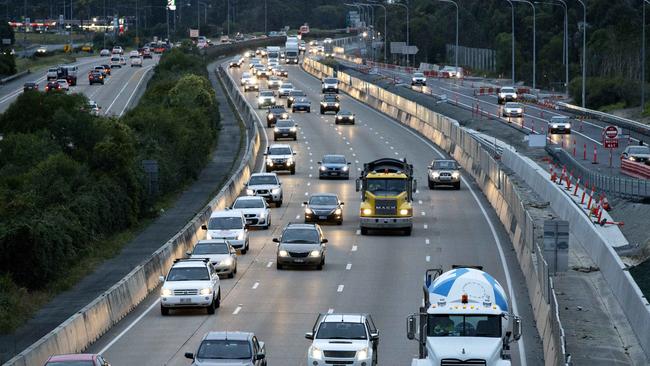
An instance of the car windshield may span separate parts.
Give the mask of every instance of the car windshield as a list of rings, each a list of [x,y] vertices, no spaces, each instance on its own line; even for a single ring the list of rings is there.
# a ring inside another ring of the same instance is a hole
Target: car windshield
[[[346,162],[346,160],[344,156],[330,155],[328,155],[323,157],[323,163],[338,164],[345,164]]]
[[[208,230],[225,230],[242,229],[243,225],[241,217],[214,217],[209,220]]]
[[[242,75],[242,78],[247,78],[251,77],[251,74],[246,72],[245,71]]]
[[[173,267],[170,271],[167,277],[167,281],[197,281],[208,280],[210,279],[208,271],[206,267]]]
[[[407,181],[404,179],[368,179],[367,184],[367,190],[375,195],[383,196],[396,195],[402,192],[406,191],[406,185]]]
[[[46,366],[94,366],[94,363],[91,361],[51,361],[46,363]]]
[[[650,154],[650,148],[646,146],[636,146],[634,147],[630,147],[628,151],[631,154]]]
[[[272,97],[274,96],[273,92],[269,91],[262,91],[264,92],[260,92],[260,96],[263,97]]]
[[[236,209],[249,208],[264,208],[265,206],[263,199],[237,199],[232,207]]]
[[[271,155],[291,155],[292,153],[290,148],[288,147],[271,147],[273,148],[269,148],[269,150],[268,154]]]
[[[296,102],[305,103],[309,103],[309,100],[306,98],[300,98],[296,100],[298,101]]]
[[[229,254],[229,248],[227,243],[198,243],[193,250],[192,254],[196,255],[217,254]]]
[[[338,83],[338,80],[334,78],[326,78],[325,77],[324,82],[328,84],[334,83]]]
[[[51,68],[47,70],[49,71],[47,72],[56,72],[59,70],[55,68]]]
[[[427,332],[429,337],[494,337],[496,338],[501,337],[501,316],[497,315],[453,315],[443,314],[439,315],[429,314],[427,321]]]
[[[505,104],[505,107],[508,108],[520,108],[520,104],[516,103],[513,103],[509,102]]]
[[[414,77],[422,77],[425,75],[422,73],[414,73]]]
[[[444,169],[455,170],[456,168],[456,163],[453,161],[435,161],[433,164],[433,169]]]
[[[289,120],[280,120],[282,121],[278,121],[276,125],[278,127],[294,127],[294,122]]]
[[[563,116],[556,116],[551,118],[551,122],[560,123],[565,123],[569,122],[569,117]]]
[[[293,88],[292,84],[286,83],[284,84],[282,84],[281,88],[288,89],[293,89]]]
[[[297,90],[293,90],[295,91],[292,91],[290,95],[293,96],[306,96],[306,93],[303,91]]]
[[[339,204],[335,196],[326,195],[323,195],[319,196],[314,196],[310,198],[309,203],[311,205],[335,205]]]
[[[333,96],[327,95],[323,97],[323,101],[324,100],[328,102],[335,102],[337,101],[337,97],[332,95]]]
[[[506,93],[514,93],[514,89],[509,87],[503,87],[505,88],[501,88],[501,92]]]
[[[315,339],[361,339],[359,340],[367,339],[366,329],[363,323],[335,322],[324,322],[320,325]]]
[[[285,107],[271,107],[270,110],[271,113],[277,113],[275,114],[282,113],[286,112],[287,111],[283,108]]]
[[[252,176],[249,181],[248,185],[274,185],[278,183],[276,177],[271,175],[267,175],[263,176]]]
[[[296,228],[292,229],[288,229],[283,232],[281,243],[311,244],[314,243],[319,243],[319,235],[317,230],[312,228]]]
[[[250,359],[252,355],[249,342],[245,340],[204,340],[200,346],[196,356],[199,359],[224,359],[228,360],[239,359]]]

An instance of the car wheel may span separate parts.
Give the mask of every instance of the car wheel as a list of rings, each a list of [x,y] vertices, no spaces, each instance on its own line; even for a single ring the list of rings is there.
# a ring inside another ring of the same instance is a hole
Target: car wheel
[[[274,141],[277,141],[278,140],[277,136],[274,135]],[[269,127],[270,127],[270,126],[269,125]]]
[[[215,308],[220,308],[221,302],[221,297],[220,288],[219,288],[217,297],[215,305],[216,305]]]
[[[361,235],[367,235],[368,233],[368,229],[364,227],[361,227],[360,229]]]
[[[164,316],[168,316],[169,314],[169,310],[171,309],[162,306],[162,304],[160,308],[161,310],[161,315]]]
[[[339,222],[338,220],[336,224],[338,225],[342,225],[342,221],[343,222],[341,219]]]
[[[454,184],[454,189],[456,190],[460,190],[461,184],[462,183],[458,182]]]
[[[339,123],[337,119],[335,117],[335,124],[338,125]]]
[[[428,180],[428,188],[432,190],[435,189],[435,183],[430,180]]]
[[[282,265],[278,262],[276,262],[276,268],[277,270],[281,270],[283,269],[283,265]]]
[[[290,175],[295,175],[295,168],[292,168],[290,172],[292,174]]]
[[[215,301],[214,297],[211,303],[207,308],[207,314],[211,315],[215,313],[216,307],[216,303],[215,305],[216,299]]]
[[[280,200],[275,203],[276,208],[278,208],[282,206],[282,200]]]
[[[232,271],[228,274],[228,278],[234,278],[234,270]]]
[[[310,113],[310,108],[306,110],[306,113]]]
[[[324,114],[324,111],[321,107],[320,112],[320,114]]]
[[[404,235],[406,236],[410,236],[412,232],[412,228],[408,228],[404,230]]]
[[[247,245],[246,247],[245,245],[241,250],[241,254],[243,255],[247,253],[248,249]]]
[[[295,109],[293,107],[292,109],[292,113],[295,113]]]

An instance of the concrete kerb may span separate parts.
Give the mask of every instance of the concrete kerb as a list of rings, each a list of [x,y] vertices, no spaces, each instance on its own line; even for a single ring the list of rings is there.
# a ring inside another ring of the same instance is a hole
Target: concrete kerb
[[[166,269],[170,267],[175,258],[180,258],[203,235],[199,235],[201,225],[206,222],[212,212],[223,208],[237,197],[249,177],[258,154],[261,142],[259,134],[255,128],[255,134],[249,141],[245,156],[238,168],[218,194],[179,232],[167,242],[142,264],[135,268],[121,280],[96,299],[32,345],[8,361],[5,365],[27,366],[43,364],[51,354],[74,353],[81,352],[137,306],[148,294],[159,286],[158,276],[164,275]],[[226,79],[230,88],[236,88],[230,79]]]
[[[518,241],[523,239],[517,232],[523,232],[525,222],[518,222],[511,209],[515,204],[523,207],[520,199],[516,202],[508,202],[502,194],[495,182],[490,178],[489,173],[482,170],[480,162],[475,160],[472,151],[464,151],[457,142],[465,138],[469,138],[463,130],[459,129],[457,122],[433,112],[429,114],[435,121],[423,121],[397,108],[393,108],[387,103],[379,103],[378,98],[350,87],[358,82],[354,78],[348,77],[350,85],[343,83],[341,89],[354,98],[370,106],[374,106],[379,110],[404,124],[413,128],[430,140],[452,155],[477,182],[494,208],[500,220],[506,229],[513,242],[521,268],[527,283],[537,326],[544,345],[545,353],[545,364],[550,365],[565,364],[564,346],[559,349],[554,345],[563,344],[559,317],[553,318],[551,306],[544,297],[538,273],[533,259],[534,255],[526,244],[518,245]],[[453,140],[454,135],[445,135],[439,128],[443,122],[442,118],[446,119],[447,124],[457,131],[457,139]],[[314,61],[309,60],[302,65],[306,71],[319,77],[321,73],[315,73],[313,67]],[[510,180],[506,179],[504,184],[513,185]],[[559,326],[553,327],[553,320],[557,321]],[[514,199],[519,199],[518,195],[514,195]],[[364,81],[359,85],[366,85]],[[392,113],[396,110],[400,113]],[[399,97],[394,99],[400,101]],[[406,115],[410,117],[401,118]]]

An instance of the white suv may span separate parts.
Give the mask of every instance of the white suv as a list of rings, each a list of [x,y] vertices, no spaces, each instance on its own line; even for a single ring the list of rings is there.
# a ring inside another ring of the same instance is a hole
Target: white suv
[[[289,144],[273,144],[267,148],[266,157],[266,171],[269,172],[277,170],[282,170],[289,171],[293,176],[295,173],[295,162],[294,155],[296,155]]]
[[[370,315],[366,314],[320,314],[311,331],[304,335],[313,342],[309,348],[307,358],[307,365],[320,365],[341,364],[357,366],[373,366],[377,364],[379,334]]]
[[[426,78],[424,74],[425,73],[417,72],[413,74],[413,75],[411,83],[412,86],[417,85],[426,86]]]
[[[518,97],[517,93],[514,87],[502,87],[499,91],[497,95],[498,99],[498,104],[503,104],[506,102],[516,102]]]
[[[217,273],[209,259],[179,259],[175,260],[173,265],[166,277],[160,275],[160,279],[163,283],[161,291],[161,314],[164,316],[169,315],[169,310],[175,308],[190,308],[203,307],[207,308],[208,314],[214,314],[216,308],[220,307],[221,294],[220,291],[220,281]]]
[[[243,255],[249,250],[249,244],[248,231],[246,228],[246,222],[244,216],[241,211],[233,210],[227,210],[223,211],[217,211],[212,213],[207,225],[202,225],[202,229],[207,231],[206,239],[226,239],[235,249],[239,249]]]
[[[268,230],[271,224],[271,213],[267,203],[263,197],[253,196],[242,196],[237,198],[232,206],[233,210],[241,211],[244,215],[246,223],[249,227],[261,227],[266,230]]]
[[[323,93],[339,93],[338,83],[339,83],[338,79],[336,78],[323,78],[321,88]]]
[[[249,196],[259,196],[264,198],[268,202],[273,202],[276,207],[281,207],[283,199],[283,193],[280,180],[275,173],[256,173],[251,175],[247,184],[246,185],[246,194]]]

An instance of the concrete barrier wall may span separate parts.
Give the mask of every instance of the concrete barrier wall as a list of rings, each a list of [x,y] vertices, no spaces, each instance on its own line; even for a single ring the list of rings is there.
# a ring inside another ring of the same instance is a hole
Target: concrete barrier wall
[[[548,272],[548,266],[542,257],[539,248],[542,238],[538,233],[542,232],[542,222],[533,220],[510,177],[501,169],[499,164],[471,133],[463,128],[454,120],[423,107],[372,84],[339,71],[336,75],[341,81],[341,89],[354,98],[378,110],[412,128],[454,157],[475,180],[481,188],[509,235],[515,249],[520,266],[526,280],[539,334],[543,342],[546,365],[563,365],[567,363],[565,341],[557,307],[557,301]],[[331,68],[307,58],[302,66],[306,71],[319,78],[333,75]]]
[[[247,144],[246,153],[236,171],[216,196],[180,231],[159,249],[144,263],[135,268],[121,280],[85,307],[38,341],[10,360],[5,365],[25,366],[42,365],[52,354],[76,353],[81,352],[130,312],[150,293],[160,285],[159,276],[165,275],[175,259],[184,257],[186,251],[190,250],[195,242],[205,237],[200,226],[207,222],[212,212],[229,206],[239,195],[254,168],[261,144],[260,135],[256,127],[258,124],[256,112],[252,111],[237,91],[237,83],[221,68],[218,73],[233,102],[245,123],[253,129],[247,129]]]
[[[526,180],[542,198],[549,201],[553,209],[561,218],[570,222],[572,234],[582,245],[599,268],[619,303],[639,341],[646,355],[650,355],[650,305],[618,255],[611,246],[614,244],[618,245],[620,240],[625,240],[618,228],[612,227],[605,229],[595,227],[591,221],[575,203],[554,184],[550,180],[548,173],[539,168],[532,160],[510,152],[504,152],[502,159],[506,165]]]

